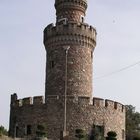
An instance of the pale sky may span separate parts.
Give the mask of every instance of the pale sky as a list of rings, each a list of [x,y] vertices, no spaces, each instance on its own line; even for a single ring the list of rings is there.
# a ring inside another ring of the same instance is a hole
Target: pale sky
[[[43,44],[43,31],[46,26],[51,23],[55,23],[55,17],[54,0],[0,0],[0,125],[3,125],[8,128],[9,121],[10,101],[10,95],[13,93],[17,93],[20,99],[29,96],[44,95],[45,73],[45,50]],[[137,110],[140,111],[140,63],[123,71],[110,75],[110,73],[118,71],[125,67],[130,66],[140,61],[140,0],[88,0],[88,7],[86,21],[89,24],[97,28],[97,46],[94,52],[93,75],[93,95],[97,97],[114,100],[126,104],[131,104],[136,107]],[[107,75],[109,76],[102,77],[102,76]]]

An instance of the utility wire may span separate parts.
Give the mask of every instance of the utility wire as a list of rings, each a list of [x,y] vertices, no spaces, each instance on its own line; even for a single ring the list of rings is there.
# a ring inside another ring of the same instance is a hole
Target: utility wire
[[[93,78],[96,79],[101,79],[115,74],[126,70],[139,64],[140,64],[140,61],[137,62],[127,66],[120,69],[107,74],[97,77]]]

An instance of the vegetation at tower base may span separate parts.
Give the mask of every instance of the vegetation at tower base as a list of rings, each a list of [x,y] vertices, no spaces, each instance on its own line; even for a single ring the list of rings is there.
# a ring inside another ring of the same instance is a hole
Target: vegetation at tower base
[[[117,136],[116,132],[112,131],[109,131],[107,134],[106,140],[117,140],[116,136]]]
[[[138,112],[136,112],[135,107],[131,105],[127,105],[126,108],[126,140],[129,140],[140,139],[140,113]]]
[[[8,133],[6,129],[1,125],[0,128],[0,137],[3,135],[8,135]]]

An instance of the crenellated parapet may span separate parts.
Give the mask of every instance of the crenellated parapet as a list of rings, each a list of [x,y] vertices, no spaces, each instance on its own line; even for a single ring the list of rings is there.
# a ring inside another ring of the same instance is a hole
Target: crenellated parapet
[[[48,47],[58,45],[56,46],[69,45],[77,45],[90,47],[94,48],[96,44],[96,31],[94,27],[87,25],[89,24],[81,23],[78,24],[74,22],[68,22],[67,24],[63,24],[54,26],[53,24],[48,25],[45,29],[44,32],[44,45]]]
[[[115,110],[122,112],[125,112],[125,106],[122,104],[118,102],[111,100],[105,99],[107,100],[105,100],[101,98],[93,98],[93,106],[98,107],[105,107],[106,109]]]
[[[40,105],[45,103],[44,96],[36,96],[32,97],[28,97],[21,99],[17,99],[13,101],[15,102],[12,102],[11,107],[20,107],[25,106],[36,105]]]
[[[112,110],[116,111],[114,110],[121,112],[125,112],[125,106],[122,104],[112,100],[105,99],[105,100],[101,98],[94,97],[93,99],[93,103],[91,105],[90,101],[90,97],[82,96],[67,96],[67,101],[68,103],[72,103],[79,104],[79,106],[92,106],[96,108],[106,108],[108,110]],[[40,105],[45,104],[44,97],[45,96],[37,96],[33,97],[27,97],[22,99],[18,99],[16,98],[11,105],[13,106],[11,107],[19,107],[33,105]],[[52,96],[47,96],[47,101],[48,103],[53,102],[63,102],[65,98],[65,96],[62,96],[54,95]],[[15,94],[13,94],[12,97],[14,96],[17,97],[17,95]]]

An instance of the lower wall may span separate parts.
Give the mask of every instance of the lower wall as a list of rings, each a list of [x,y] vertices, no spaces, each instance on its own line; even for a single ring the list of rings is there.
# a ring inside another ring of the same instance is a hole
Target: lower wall
[[[85,131],[87,135],[91,135],[93,129],[93,126],[103,126],[104,130],[104,136],[106,136],[108,131],[115,131],[117,134],[117,139],[120,140],[125,140],[124,134],[125,130],[125,111],[120,104],[109,100],[104,104],[101,99],[96,99],[93,105],[92,105],[88,102],[90,102],[88,98],[80,98],[77,100],[72,98],[67,100],[67,130],[69,133],[69,139],[71,140],[75,140],[75,130],[80,128],[81,129],[85,130]],[[23,106],[11,106],[10,123],[10,127],[9,131],[11,136],[15,137],[16,135],[19,137],[23,137],[27,136],[27,126],[31,126],[31,133],[28,137],[33,137],[36,135],[37,125],[43,125],[46,127],[47,137],[53,140],[58,140],[61,136],[63,130],[64,122],[64,99],[60,99],[56,98],[54,99],[48,99],[46,104],[31,105],[27,104]]]

